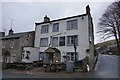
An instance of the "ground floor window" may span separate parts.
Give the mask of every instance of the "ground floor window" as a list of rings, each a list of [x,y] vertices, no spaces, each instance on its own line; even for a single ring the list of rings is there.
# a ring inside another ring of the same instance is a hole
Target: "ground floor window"
[[[29,54],[26,54],[26,59],[29,59]]]
[[[30,55],[30,51],[22,51],[22,59],[28,59],[29,61]]]
[[[44,58],[44,52],[39,52],[39,60],[43,60]]]
[[[71,62],[75,61],[75,52],[67,52],[67,62]],[[76,53],[76,60],[78,60],[78,53]]]

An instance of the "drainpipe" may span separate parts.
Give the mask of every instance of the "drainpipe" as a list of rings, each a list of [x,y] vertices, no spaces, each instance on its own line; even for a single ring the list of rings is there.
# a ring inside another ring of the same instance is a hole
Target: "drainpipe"
[[[76,61],[76,53],[77,55],[76,50],[77,49],[76,42],[76,38],[75,40],[76,35],[74,35],[74,44],[75,56],[75,63]]]

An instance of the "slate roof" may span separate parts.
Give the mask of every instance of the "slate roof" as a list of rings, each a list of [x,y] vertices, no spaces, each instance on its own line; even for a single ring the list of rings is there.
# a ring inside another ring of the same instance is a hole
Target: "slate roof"
[[[67,19],[79,17],[86,16],[88,14],[83,14],[79,15],[70,17],[63,18],[55,20],[52,20],[48,22],[44,22],[36,23],[34,24],[38,25],[42,24],[47,23],[58,21],[65,20]]]
[[[54,52],[60,53],[60,52],[57,48],[49,47],[44,51],[49,53],[51,53],[49,52],[56,53]]]
[[[10,35],[7,35],[1,38],[4,40],[5,39],[17,39],[23,36],[28,33],[33,32],[35,31],[31,31],[29,32],[24,32],[18,33],[14,33]]]

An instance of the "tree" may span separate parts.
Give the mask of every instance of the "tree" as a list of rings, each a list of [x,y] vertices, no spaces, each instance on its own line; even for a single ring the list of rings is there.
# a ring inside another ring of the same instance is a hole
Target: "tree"
[[[120,54],[120,0],[119,2],[115,2],[113,3],[109,6],[107,8],[105,12],[99,20],[98,27],[98,33],[100,33],[105,34],[101,36],[104,37],[106,39],[114,36],[117,44],[118,51]]]

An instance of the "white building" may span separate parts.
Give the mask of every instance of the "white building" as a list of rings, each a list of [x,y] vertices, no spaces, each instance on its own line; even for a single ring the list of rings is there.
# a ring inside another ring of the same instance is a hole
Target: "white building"
[[[31,62],[36,61],[40,60],[39,55],[38,57],[39,53],[39,48],[31,47],[23,47],[22,58],[22,62],[29,63],[33,63]]]
[[[35,32],[35,43],[34,47],[39,47],[40,49],[40,55],[43,55],[44,53],[44,60],[51,62],[59,62],[74,61],[75,59],[75,57],[77,61],[78,60],[83,60],[87,55],[89,58],[89,62],[92,70],[94,58],[94,42],[93,27],[92,18],[90,13],[90,9],[88,5],[86,8],[86,13],[84,14],[70,17],[54,20],[49,20],[51,19],[46,16],[44,18],[44,22],[36,23]],[[60,54],[53,54],[54,52],[55,51]],[[75,49],[76,51],[76,57],[75,56]],[[76,49],[74,48],[75,46],[76,48]]]

